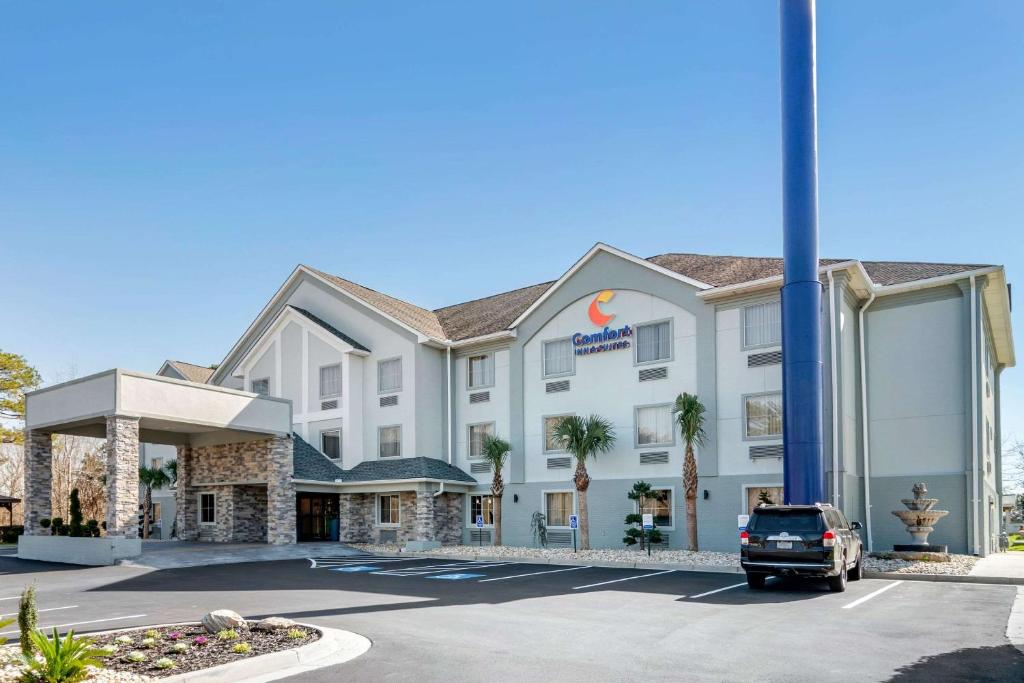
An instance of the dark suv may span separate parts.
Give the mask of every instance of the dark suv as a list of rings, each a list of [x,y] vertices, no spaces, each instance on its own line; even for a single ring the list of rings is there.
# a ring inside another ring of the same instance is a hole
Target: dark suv
[[[845,590],[848,579],[855,581],[861,578],[863,546],[857,531],[862,526],[857,522],[849,523],[842,512],[827,504],[811,505],[762,505],[756,508],[750,516],[746,529],[740,533],[741,566],[745,570],[748,585],[753,589],[763,588],[768,575],[826,578],[832,591],[841,592]]]

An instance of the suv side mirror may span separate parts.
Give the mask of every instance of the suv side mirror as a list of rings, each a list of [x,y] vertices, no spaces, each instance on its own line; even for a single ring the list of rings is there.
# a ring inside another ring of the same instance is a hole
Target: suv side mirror
[[[854,521],[850,523],[850,528],[853,530],[858,530],[862,529],[862,525],[859,521]]]

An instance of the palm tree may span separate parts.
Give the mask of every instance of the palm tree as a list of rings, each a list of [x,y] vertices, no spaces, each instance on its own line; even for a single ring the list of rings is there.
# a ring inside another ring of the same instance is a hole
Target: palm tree
[[[139,479],[145,489],[143,508],[143,538],[148,540],[150,532],[150,515],[152,507],[152,489],[160,489],[169,484],[171,480],[167,473],[163,468],[151,467],[140,467],[139,472]]]
[[[554,429],[553,435],[557,443],[572,455],[576,461],[576,469],[573,480],[578,494],[580,541],[579,549],[589,549],[589,525],[587,499],[587,492],[591,480],[586,468],[586,461],[600,453],[611,450],[616,440],[613,424],[605,418],[593,414],[585,418],[570,416],[562,419]]]
[[[695,394],[682,393],[676,399],[673,410],[685,444],[685,455],[683,469],[683,482],[685,497],[688,550],[698,551],[696,502],[698,481],[698,474],[694,451],[695,446],[700,447],[705,443],[706,437],[704,426],[706,409]]]
[[[490,435],[485,435],[483,442],[483,458],[491,464],[493,475],[491,490],[493,505],[494,539],[493,545],[498,546],[502,545],[501,528],[501,503],[504,487],[502,475],[502,470],[508,458],[510,450],[510,444],[503,439]]]

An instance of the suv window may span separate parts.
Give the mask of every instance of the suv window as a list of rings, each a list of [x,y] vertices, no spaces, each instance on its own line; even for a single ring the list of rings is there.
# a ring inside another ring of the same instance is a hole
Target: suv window
[[[850,528],[850,524],[844,514],[840,511],[836,509],[836,515],[840,528],[846,530]]]
[[[757,509],[752,515],[748,523],[748,531],[762,533],[771,533],[783,531],[792,532],[824,532],[824,521],[822,517],[822,511],[814,509]]]

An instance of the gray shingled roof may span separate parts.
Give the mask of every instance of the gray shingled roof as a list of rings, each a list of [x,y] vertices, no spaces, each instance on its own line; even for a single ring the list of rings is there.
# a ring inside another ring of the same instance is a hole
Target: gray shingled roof
[[[349,470],[343,470],[314,447],[297,434],[293,434],[293,463],[295,479],[327,482],[333,483],[339,480],[346,483],[394,480],[427,479],[465,482],[470,484],[477,483],[475,479],[460,469],[438,459],[426,457],[400,458],[389,460],[366,461]]]
[[[527,287],[430,311],[314,269],[310,269],[357,297],[382,310],[422,333],[437,339],[462,340],[503,331],[553,285],[553,281]],[[651,257],[647,261],[708,285],[719,287],[779,276],[783,274],[783,259],[770,257],[716,256],[684,253],[669,253]],[[987,267],[979,264],[961,264],[883,261],[863,261],[863,266],[875,284],[892,285]],[[850,259],[821,259],[821,265],[833,265]]]
[[[199,383],[206,383],[215,371],[215,368],[208,367],[180,361],[170,360],[166,362],[187,380]]]
[[[365,346],[346,334],[340,331],[322,319],[305,309],[289,304],[288,306],[305,317],[348,344],[359,350],[370,352],[370,349]]]

